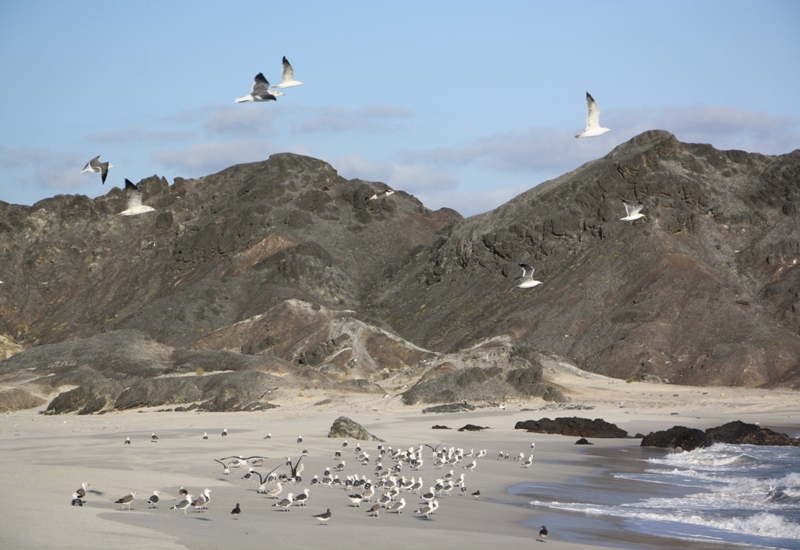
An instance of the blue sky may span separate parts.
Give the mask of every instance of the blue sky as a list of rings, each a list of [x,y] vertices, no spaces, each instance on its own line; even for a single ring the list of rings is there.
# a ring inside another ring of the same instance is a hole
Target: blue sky
[[[384,182],[415,195],[431,208],[449,206],[468,216],[492,209],[525,190],[601,156],[642,131],[658,128],[673,132],[681,141],[710,143],[716,147],[782,155],[800,147],[800,1],[580,1],[566,2],[405,0],[401,1],[105,1],[0,0],[0,200],[24,205],[61,193],[101,195],[122,184],[156,174],[168,178],[205,176],[235,164],[263,160],[273,153],[291,151],[329,161],[345,177]],[[236,104],[233,99],[248,94],[257,72],[278,83],[283,55],[289,58],[302,85],[288,90],[277,102]],[[575,140],[585,126],[585,91],[591,92],[602,110],[601,123],[613,130],[596,138]],[[99,154],[114,165],[103,187],[97,174],[79,173],[88,160]]]

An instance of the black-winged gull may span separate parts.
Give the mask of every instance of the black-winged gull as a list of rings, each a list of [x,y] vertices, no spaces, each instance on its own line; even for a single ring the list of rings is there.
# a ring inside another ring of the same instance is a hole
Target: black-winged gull
[[[246,102],[258,102],[273,101],[277,99],[277,95],[283,95],[278,92],[271,92],[269,89],[270,85],[267,79],[260,72],[254,79],[251,93],[244,97],[235,99],[235,101],[239,103]]]
[[[108,169],[113,167],[115,167],[108,162],[100,162],[101,154],[90,160],[85,166],[81,173],[85,172],[100,173],[101,177],[102,184],[104,184],[106,180],[108,172]]]
[[[119,215],[126,216],[132,216],[155,211],[153,207],[147,206],[142,204],[142,194],[138,187],[129,180],[125,178],[125,191],[127,199],[127,209],[119,213]],[[154,432],[151,436],[151,442],[158,442],[158,437]]]
[[[599,121],[600,111],[593,97],[587,92],[586,93],[587,108],[586,127],[584,133],[574,136],[577,138],[596,137],[611,130],[605,127],[601,127]]]
[[[302,85],[303,83],[294,79],[294,73],[293,69],[291,65],[285,56],[284,56],[282,60],[282,79],[281,83],[271,87],[279,89],[282,88],[287,88]]]

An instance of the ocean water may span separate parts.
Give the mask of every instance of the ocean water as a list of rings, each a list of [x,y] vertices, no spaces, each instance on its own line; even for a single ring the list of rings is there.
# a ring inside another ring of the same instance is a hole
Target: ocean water
[[[613,522],[616,528],[634,534],[681,539],[689,548],[701,545],[706,547],[748,547],[800,549],[800,448],[717,444],[711,447],[690,452],[669,453],[662,450],[633,448],[617,452],[614,456],[597,455],[603,467],[599,478],[588,478],[568,484],[523,484],[512,489],[512,493],[533,497],[529,504],[540,511],[558,511],[593,519],[603,519]]]

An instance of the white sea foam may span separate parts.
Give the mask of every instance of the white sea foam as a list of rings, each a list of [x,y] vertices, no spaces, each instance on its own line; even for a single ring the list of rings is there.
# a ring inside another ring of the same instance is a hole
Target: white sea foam
[[[591,515],[622,518],[629,528],[663,536],[701,540],[717,539],[738,544],[800,548],[800,474],[797,470],[800,463],[800,448],[760,447],[741,445],[715,445],[709,448],[680,453],[672,453],[645,460],[651,466],[641,471],[614,472],[612,476],[621,483],[647,483],[640,486],[639,497],[632,496],[626,503],[618,491],[594,492],[589,502],[550,502],[541,498],[531,501],[530,505]],[[579,493],[573,493],[575,500],[583,500]]]

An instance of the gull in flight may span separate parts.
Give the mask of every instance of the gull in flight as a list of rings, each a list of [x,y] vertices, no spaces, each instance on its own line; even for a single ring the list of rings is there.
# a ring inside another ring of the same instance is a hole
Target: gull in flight
[[[515,286],[522,288],[531,288],[536,286],[542,284],[542,282],[533,279],[534,268],[532,266],[525,264],[519,264],[523,271],[522,277],[517,278],[521,283]]]
[[[577,138],[596,137],[611,130],[609,128],[601,127],[599,121],[600,111],[593,97],[586,91],[587,110],[586,125],[586,129],[584,133],[574,136]]]
[[[251,93],[244,97],[235,99],[235,101],[239,103],[248,102],[259,102],[272,101],[276,100],[278,95],[284,95],[280,92],[273,92],[269,91],[270,85],[268,81],[261,72],[255,76]]]
[[[302,85],[303,83],[294,79],[294,73],[293,69],[291,65],[285,56],[284,56],[282,60],[282,79],[281,83],[271,87],[276,89],[287,88]]]
[[[119,213],[119,215],[130,216],[151,212],[155,210],[153,207],[147,206],[142,204],[142,193],[138,189],[138,187],[129,180],[125,178],[125,190],[127,198],[127,209]],[[151,437],[151,442],[157,442],[158,438],[154,433]]]
[[[81,173],[86,172],[101,173],[101,179],[103,185],[107,179],[108,169],[113,167],[115,167],[108,162],[100,162],[101,154],[90,160],[85,166]]]
[[[381,191],[374,194],[367,199],[367,201],[370,201],[385,198],[395,193],[395,191],[391,189],[388,189]]]
[[[623,221],[634,221],[645,216],[640,212],[643,208],[643,204],[632,205],[628,203],[623,201],[626,211],[626,216],[620,219]]]

